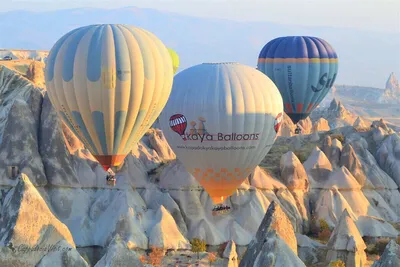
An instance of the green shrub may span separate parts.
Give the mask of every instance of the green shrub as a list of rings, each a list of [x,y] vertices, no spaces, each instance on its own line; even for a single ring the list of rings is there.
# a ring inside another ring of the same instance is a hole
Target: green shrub
[[[295,151],[294,153],[301,163],[303,164],[307,159],[306,153],[303,151]]]
[[[319,220],[320,230],[321,231],[326,230],[330,230],[330,228],[327,222],[325,221],[327,220],[321,219]]]
[[[197,253],[197,257],[199,260],[199,253],[202,252],[206,251],[206,244],[205,240],[202,240],[198,238],[193,238],[191,242],[192,249],[192,253],[193,252]]]
[[[375,243],[373,244],[368,245],[366,251],[369,255],[370,254],[382,255],[387,245],[390,241],[392,239],[388,238],[379,238],[381,239],[377,239]]]
[[[330,263],[330,267],[346,267],[344,262],[340,260],[338,260]]]

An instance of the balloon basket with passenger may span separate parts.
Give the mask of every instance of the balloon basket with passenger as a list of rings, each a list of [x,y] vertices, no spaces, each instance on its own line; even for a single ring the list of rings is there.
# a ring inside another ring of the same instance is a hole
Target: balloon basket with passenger
[[[231,207],[228,205],[221,203],[214,205],[213,209],[212,210],[212,215],[215,216],[222,215],[226,215],[230,213],[231,213]],[[223,200],[223,197],[221,197],[221,200]]]
[[[106,177],[106,181],[107,185],[112,186],[114,187],[116,184],[116,180],[114,171],[110,168],[108,168]]]
[[[213,209],[212,210],[212,214],[213,216],[224,215],[231,213],[231,207],[227,205],[219,204],[221,205],[215,205]]]
[[[297,126],[295,130],[295,134],[301,134],[302,133],[301,129],[299,125],[295,125]]]

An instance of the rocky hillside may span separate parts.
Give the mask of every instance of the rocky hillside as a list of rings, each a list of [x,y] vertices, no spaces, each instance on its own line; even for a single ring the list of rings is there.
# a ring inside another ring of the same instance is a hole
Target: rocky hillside
[[[6,56],[12,57],[13,60],[18,60],[27,59],[39,61],[44,62],[47,58],[49,51],[41,50],[28,50],[8,49],[0,49],[0,59],[4,58]]]
[[[113,189],[106,184],[104,171],[77,139],[58,119],[45,91],[14,71],[0,66],[0,215],[0,266],[190,266],[208,266],[212,262],[213,266],[328,266],[330,262],[344,261],[349,266],[380,266],[389,261],[399,260],[397,241],[399,233],[397,229],[400,221],[400,137],[382,121],[375,121],[372,128],[362,129],[351,126],[333,125],[328,127],[322,119],[319,127],[304,123],[310,134],[279,137],[268,155],[227,202],[232,208],[231,214],[216,217],[211,214],[212,202],[208,195],[177,159],[159,129],[152,127],[127,157],[121,170],[117,175],[117,184]],[[20,175],[12,175],[11,166],[18,166]]]
[[[386,83],[386,88],[383,94],[379,99],[379,102],[382,103],[399,104],[400,102],[400,85],[394,73],[391,73]]]
[[[335,85],[325,98],[320,105],[321,110],[329,107],[331,102],[334,98],[342,103],[346,108],[350,112],[365,119],[373,121],[382,118],[384,118],[392,124],[400,125],[400,110],[399,106],[400,100],[400,90],[399,83],[394,73],[391,73],[386,81],[382,81],[382,87],[378,88],[346,85]]]

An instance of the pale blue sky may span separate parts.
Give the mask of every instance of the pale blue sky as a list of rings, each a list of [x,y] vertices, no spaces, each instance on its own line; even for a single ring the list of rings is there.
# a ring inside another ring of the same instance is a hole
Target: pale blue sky
[[[222,18],[241,21],[252,20],[276,22],[286,24],[291,24],[315,26],[326,26],[347,27],[368,30],[400,33],[400,0],[137,0],[20,0],[0,0],[2,12],[21,9],[35,11],[39,11],[83,7],[116,8],[128,6],[146,7],[194,16]]]

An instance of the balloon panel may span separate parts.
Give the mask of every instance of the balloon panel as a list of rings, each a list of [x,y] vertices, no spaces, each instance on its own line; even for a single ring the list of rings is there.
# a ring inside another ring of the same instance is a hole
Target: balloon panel
[[[172,60],[173,70],[174,75],[176,73],[178,69],[180,64],[180,60],[178,55],[175,50],[174,50],[170,48],[168,48],[168,50],[170,54]]]
[[[269,77],[276,85],[281,92],[284,103],[284,110],[290,116],[295,124],[300,120],[305,119],[314,110],[327,94],[334,83],[337,76],[338,68],[338,57],[332,47],[325,41],[319,38],[313,37],[281,37],[273,40],[266,44],[260,53],[258,61],[258,69]]]
[[[190,173],[194,176],[209,194],[215,203],[219,203],[231,195],[267,154],[273,144],[281,123],[283,108],[281,95],[271,80],[260,72],[250,67],[239,64],[203,64],[192,67],[181,72],[175,76],[172,92],[167,104],[160,116],[160,125],[169,143],[179,159]]]
[[[126,155],[150,127],[166,103],[172,86],[172,78],[171,59],[167,49],[157,37],[148,31],[135,27],[123,25],[91,25],[73,30],[62,37],[54,46],[50,52],[46,66],[46,82],[48,95],[59,116],[103,165],[116,166],[123,162]]]

